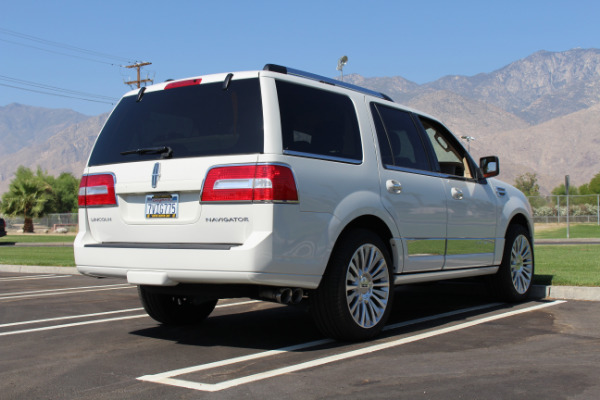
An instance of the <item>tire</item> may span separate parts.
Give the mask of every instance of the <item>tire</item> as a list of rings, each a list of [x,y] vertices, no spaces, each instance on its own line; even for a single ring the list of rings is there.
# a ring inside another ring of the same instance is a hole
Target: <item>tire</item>
[[[193,324],[198,323],[206,319],[214,309],[217,303],[218,299],[205,301],[206,302],[196,303],[193,297],[166,294],[162,293],[155,293],[143,286],[138,286],[138,294],[145,310],[153,319],[163,324],[170,325],[176,325]]]
[[[498,271],[492,278],[492,286],[496,294],[501,300],[509,302],[519,302],[525,300],[528,296],[531,289],[534,275],[534,254],[531,237],[527,229],[520,225],[511,225],[507,231],[504,251],[501,265]]]
[[[392,264],[387,246],[379,236],[369,230],[355,229],[342,236],[335,247],[319,287],[309,295],[311,312],[317,326],[324,335],[343,341],[360,341],[370,339],[381,332],[389,316],[393,298]]]

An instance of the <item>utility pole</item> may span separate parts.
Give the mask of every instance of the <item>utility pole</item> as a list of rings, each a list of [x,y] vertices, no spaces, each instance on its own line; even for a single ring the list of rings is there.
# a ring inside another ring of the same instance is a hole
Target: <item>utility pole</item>
[[[141,79],[141,67],[153,64],[149,62],[141,62],[131,65],[125,66],[125,68],[136,68],[137,70],[137,80],[125,82],[123,82],[127,85],[131,85],[136,84],[138,89],[139,88],[141,87],[141,83],[146,83],[148,82],[153,83],[153,80],[149,79]]]

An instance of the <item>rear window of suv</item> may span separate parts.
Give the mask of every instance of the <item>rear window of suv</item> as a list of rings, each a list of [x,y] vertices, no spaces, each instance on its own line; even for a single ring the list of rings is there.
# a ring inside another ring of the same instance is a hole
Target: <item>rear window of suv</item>
[[[353,102],[349,97],[340,94],[277,80],[276,84],[281,117],[283,148],[285,154],[305,156],[328,159],[336,161],[356,163],[362,161],[362,148],[356,113]]]
[[[140,149],[153,149],[165,147],[172,149],[172,158],[261,153],[264,151],[263,118],[259,79],[232,80],[228,88],[224,91],[222,82],[215,83],[199,84],[145,93],[138,102],[138,96],[129,96],[122,99],[117,106],[100,134],[89,161],[89,166],[157,159],[162,156],[156,152],[141,154],[133,151]],[[130,154],[121,155],[122,151]]]

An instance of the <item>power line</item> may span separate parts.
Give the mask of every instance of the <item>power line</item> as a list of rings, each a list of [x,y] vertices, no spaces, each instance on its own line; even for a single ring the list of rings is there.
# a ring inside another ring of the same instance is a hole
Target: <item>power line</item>
[[[100,95],[86,92],[72,90],[44,84],[10,77],[4,75],[0,75],[0,80],[7,81],[11,83],[16,84],[30,86],[42,89],[47,90],[55,91],[69,94],[78,95],[106,100],[115,101],[119,99],[111,96]]]
[[[46,52],[60,55],[90,61],[99,63],[107,65],[113,66],[124,67],[121,65],[110,62],[98,60],[81,56],[59,52],[52,50],[17,42],[4,39],[0,39],[0,41],[13,44],[38,50]]]
[[[48,40],[30,35],[17,32],[9,30],[4,28],[0,28],[0,34],[8,35],[22,39],[28,40],[48,46],[60,48],[75,52],[102,58],[114,60],[123,62],[128,63],[134,62],[127,58],[99,52],[63,43]]]
[[[92,102],[108,104],[114,105],[115,104],[107,101],[105,101],[88,99],[74,96],[64,95],[59,94],[55,93],[50,93],[37,90],[29,89],[6,84],[0,83],[0,87],[1,86],[22,90],[32,92],[49,95],[67,98],[71,98],[85,101]]]
[[[114,97],[72,90],[34,82],[6,76],[0,74],[0,81],[4,81],[12,84],[0,83],[1,86],[27,91],[32,92],[61,97],[71,98],[93,102],[97,102],[114,105],[114,103],[119,100]],[[22,86],[24,85],[32,87],[36,89],[30,89]],[[35,90],[37,89],[43,89],[44,90]]]

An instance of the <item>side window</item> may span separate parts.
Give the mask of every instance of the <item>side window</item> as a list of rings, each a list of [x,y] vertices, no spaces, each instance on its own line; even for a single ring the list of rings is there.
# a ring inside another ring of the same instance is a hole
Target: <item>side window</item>
[[[371,110],[375,122],[378,139],[382,157],[382,163],[386,166],[393,166],[413,169],[426,170],[430,170],[430,166],[424,146],[420,135],[409,113],[404,111],[380,105],[380,104],[371,103]]]
[[[354,161],[362,161],[362,148],[359,128],[354,106],[350,98],[343,95],[283,81],[276,81],[279,105],[281,117],[283,150],[289,154],[300,153],[308,155],[319,155],[334,159]]]
[[[471,179],[473,176],[465,151],[461,146],[456,143],[456,140],[452,134],[440,124],[434,121],[421,117],[419,118],[433,147],[441,172],[445,174],[459,176]]]

